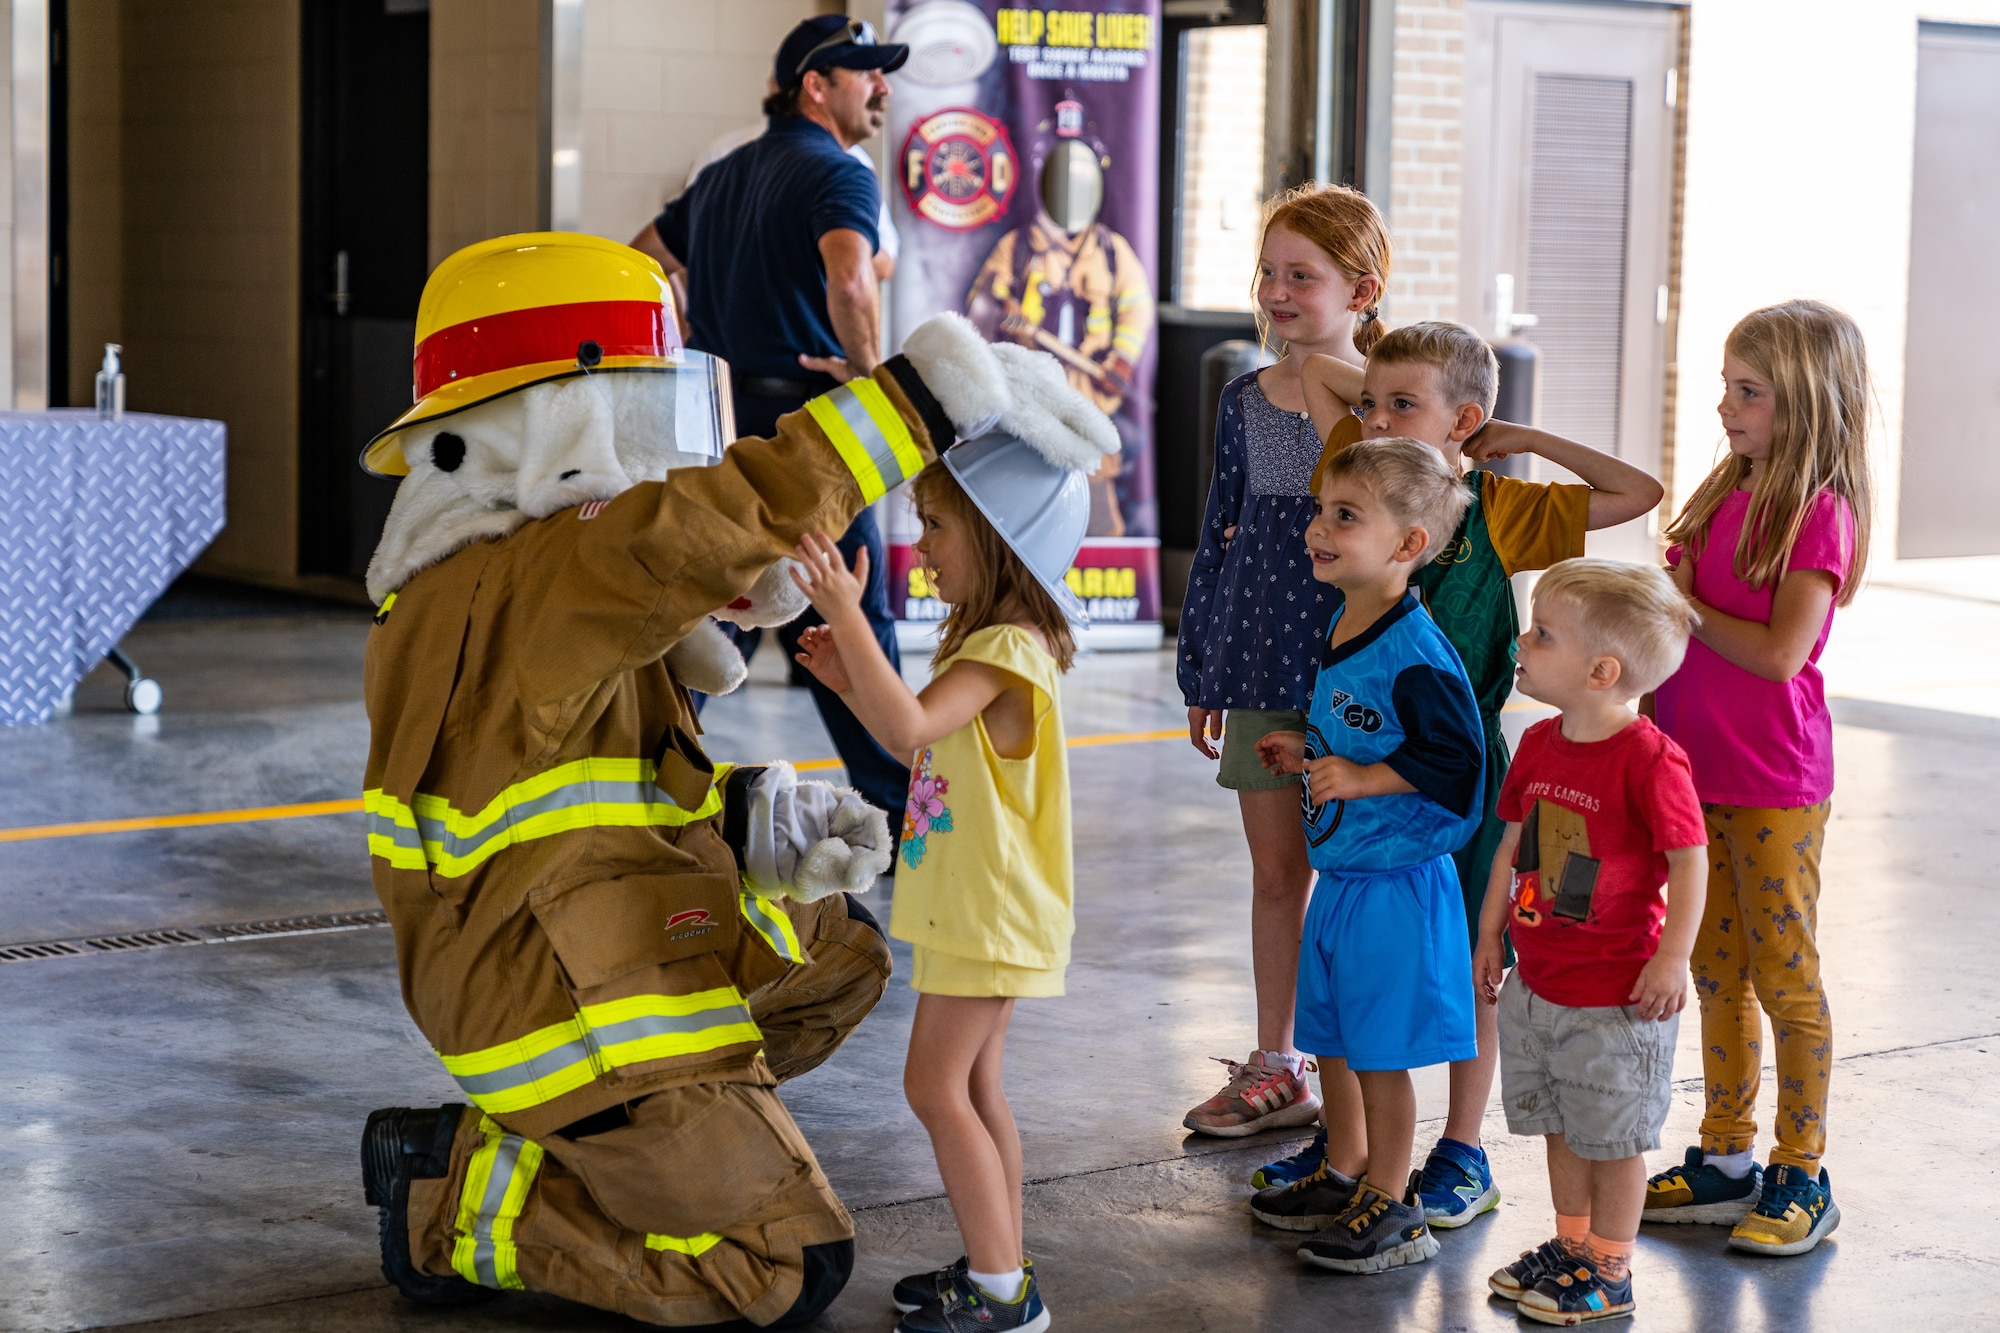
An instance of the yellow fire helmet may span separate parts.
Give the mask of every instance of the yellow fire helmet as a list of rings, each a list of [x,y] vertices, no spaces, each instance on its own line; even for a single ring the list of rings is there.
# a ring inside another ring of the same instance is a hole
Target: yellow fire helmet
[[[733,431],[726,363],[682,346],[671,290],[657,261],[629,247],[594,235],[540,231],[500,237],[465,247],[444,260],[427,280],[417,315],[412,407],[370,441],[360,461],[366,471],[390,478],[410,472],[402,447],[403,432],[534,385],[577,376],[616,374],[654,375],[676,435],[670,446],[684,456],[717,459]]]

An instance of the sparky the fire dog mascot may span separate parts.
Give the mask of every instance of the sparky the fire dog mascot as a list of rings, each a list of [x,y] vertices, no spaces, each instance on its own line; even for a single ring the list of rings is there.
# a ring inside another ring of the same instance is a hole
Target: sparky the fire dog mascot
[[[368,579],[379,608],[365,662],[372,741],[365,782],[373,881],[393,923],[407,1009],[458,1087],[460,1100],[434,1109],[384,1109],[369,1117],[362,1148],[366,1200],[380,1209],[384,1272],[409,1298],[459,1305],[509,1289],[545,1292],[669,1327],[802,1324],[827,1307],[852,1271],[852,1224],[775,1089],[826,1059],[881,997],[891,957],[876,923],[854,898],[891,864],[886,817],[851,791],[797,780],[788,766],[715,764],[703,752],[689,692],[733,689],[743,665],[708,617],[777,624],[800,608],[780,563],[807,530],[831,534],[961,436],[999,426],[1056,444],[1109,431],[1102,414],[1023,348],[989,346],[957,315],[916,329],[901,355],[779,421],[775,438],[732,441],[725,367],[682,346],[661,270],[639,252],[593,237],[545,232],[483,242],[448,258],[427,283],[419,311],[414,406],[368,447],[365,466],[402,480]]]

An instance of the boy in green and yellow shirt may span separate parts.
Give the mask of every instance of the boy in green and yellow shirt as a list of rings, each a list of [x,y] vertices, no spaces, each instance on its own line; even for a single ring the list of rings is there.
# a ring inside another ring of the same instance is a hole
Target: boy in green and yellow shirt
[[[1472,503],[1449,544],[1410,580],[1466,667],[1482,717],[1487,755],[1483,819],[1474,837],[1454,855],[1471,937],[1475,938],[1491,864],[1503,830],[1495,808],[1509,758],[1498,717],[1513,687],[1518,619],[1510,577],[1584,554],[1584,533],[1630,521],[1657,507],[1665,492],[1652,476],[1605,453],[1529,427],[1490,419],[1499,377],[1494,353],[1474,331],[1456,323],[1424,322],[1393,330],[1371,349],[1358,401],[1352,398],[1353,368],[1324,357],[1308,358],[1303,375],[1307,404],[1323,440],[1355,400],[1365,439],[1403,435],[1430,444],[1464,472]],[[1420,1190],[1431,1227],[1460,1227],[1499,1201],[1479,1135],[1498,1060],[1493,1006],[1477,1004],[1478,1056],[1450,1065],[1450,1110],[1444,1134],[1423,1168]],[[1358,1121],[1334,1126],[1324,1151],[1328,1179],[1358,1175],[1367,1157],[1365,1127]],[[1522,453],[1543,457],[1581,478],[1582,485],[1531,482],[1477,469],[1472,465]],[[1311,1150],[1262,1170],[1266,1181],[1311,1187],[1320,1157]],[[1358,1095],[1336,1104],[1359,1106]]]

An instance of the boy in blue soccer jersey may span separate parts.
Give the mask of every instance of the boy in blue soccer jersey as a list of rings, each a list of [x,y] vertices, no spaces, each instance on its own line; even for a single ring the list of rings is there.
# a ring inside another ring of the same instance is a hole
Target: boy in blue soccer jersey
[[[1483,732],[1473,692],[1459,657],[1408,586],[1410,577],[1452,535],[1468,503],[1466,488],[1438,451],[1412,439],[1391,438],[1358,443],[1320,463],[1316,516],[1305,533],[1315,578],[1340,588],[1345,597],[1324,646],[1305,733],[1275,732],[1259,743],[1260,756],[1273,772],[1301,773],[1309,860],[1318,872],[1302,938],[1296,1010],[1297,1046],[1318,1056],[1323,1075],[1351,1068],[1359,1084],[1361,1115],[1338,1104],[1355,1083],[1328,1076],[1327,1126],[1366,1125],[1366,1173],[1357,1181],[1327,1167],[1291,1185],[1259,1191],[1251,1205],[1261,1221],[1315,1233],[1298,1251],[1311,1264],[1346,1272],[1377,1272],[1423,1261],[1438,1252],[1410,1167],[1417,1116],[1410,1069],[1470,1058],[1476,1050],[1468,937],[1452,854],[1470,835],[1481,815]]]

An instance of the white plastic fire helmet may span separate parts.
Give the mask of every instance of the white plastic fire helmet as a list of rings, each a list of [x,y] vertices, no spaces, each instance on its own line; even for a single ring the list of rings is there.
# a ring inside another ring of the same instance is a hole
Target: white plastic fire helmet
[[[1088,482],[1082,472],[1051,463],[1027,443],[1004,431],[994,431],[949,447],[941,458],[973,503],[1026,565],[1072,623],[1088,624],[1085,607],[1064,581],[1087,531],[1090,508]]]

